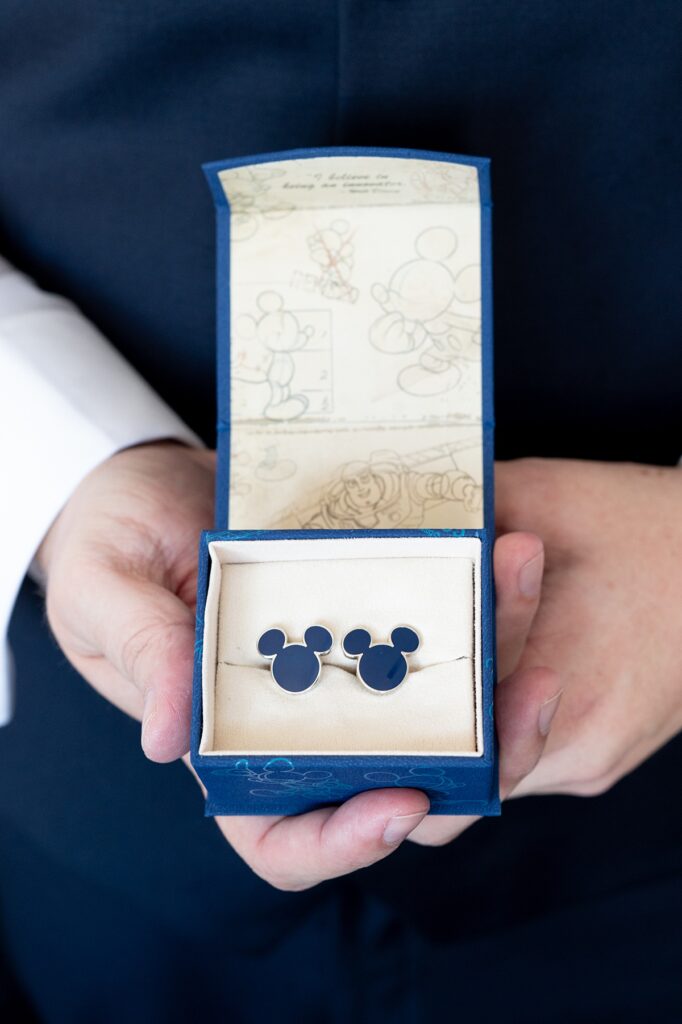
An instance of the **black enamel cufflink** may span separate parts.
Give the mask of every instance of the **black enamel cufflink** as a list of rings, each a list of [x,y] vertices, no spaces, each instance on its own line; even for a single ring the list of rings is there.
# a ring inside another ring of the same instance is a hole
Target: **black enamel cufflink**
[[[271,661],[272,677],[281,688],[289,692],[298,693],[307,691],[318,681],[321,671],[321,655],[327,654],[331,650],[333,639],[331,632],[323,626],[315,625],[306,629],[302,643],[289,643],[285,632],[279,628],[272,628],[263,633],[258,642],[258,649],[260,654]]]
[[[395,689],[405,680],[408,672],[408,665],[405,655],[413,653],[418,649],[420,642],[417,632],[409,626],[399,626],[392,631],[389,643],[373,644],[370,633],[364,628],[353,629],[344,637],[342,645],[344,653],[347,657],[358,659],[356,672],[360,682],[372,691],[385,693]]]
[[[321,656],[329,653],[333,643],[332,634],[325,626],[316,625],[306,628],[302,642],[288,642],[286,633],[280,628],[272,628],[263,633],[258,642],[258,652],[271,662],[271,671],[274,681],[283,689],[292,693],[302,693],[312,688],[321,676]],[[342,649],[346,656],[357,660],[356,674],[362,685],[376,693],[390,692],[402,684],[408,673],[407,655],[415,652],[420,644],[419,634],[409,626],[399,626],[392,631],[389,643],[373,644],[371,634],[364,628],[353,629],[343,638]]]

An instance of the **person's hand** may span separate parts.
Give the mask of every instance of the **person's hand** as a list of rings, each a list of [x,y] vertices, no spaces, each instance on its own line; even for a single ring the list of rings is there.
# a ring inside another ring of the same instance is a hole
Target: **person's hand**
[[[55,521],[39,551],[38,560],[45,574],[48,621],[67,658],[102,695],[142,722],[142,746],[152,761],[170,761],[186,753],[189,741],[198,534],[213,520],[214,454],[167,442],[134,447],[112,457],[87,476]],[[416,790],[387,789],[362,793],[338,808],[327,808],[291,818],[253,817],[215,819],[225,835],[254,871],[281,889],[299,889],[367,865],[391,853],[428,813],[427,796]],[[553,672],[534,667],[510,674],[500,691],[497,708],[503,792],[509,793],[537,764],[557,701],[558,683]],[[501,673],[510,673],[524,645],[537,604],[542,571],[542,545],[529,534],[510,534],[499,541],[494,552],[498,594],[498,632]]]
[[[54,636],[72,664],[104,697],[132,716],[143,721],[142,746],[152,761],[171,761],[181,756],[189,747],[198,542],[200,531],[212,525],[216,454],[171,442],[159,442],[125,449],[99,465],[79,485],[51,527],[37,554],[38,566],[45,576],[47,617]]]
[[[546,564],[541,601],[518,664],[524,672],[534,665],[553,666],[565,688],[543,757],[515,788],[514,795],[560,793],[588,796],[602,793],[682,729],[682,671],[679,663],[682,629],[682,469],[530,458],[496,465],[496,512],[499,532],[530,530],[545,542]],[[435,818],[426,820],[410,838],[429,844],[447,842],[461,832],[465,820]],[[501,701],[506,685],[503,681],[496,694]]]

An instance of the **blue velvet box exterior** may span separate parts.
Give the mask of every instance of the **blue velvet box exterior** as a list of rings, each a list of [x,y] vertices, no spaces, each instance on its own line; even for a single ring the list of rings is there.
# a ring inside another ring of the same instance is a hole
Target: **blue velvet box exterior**
[[[205,170],[215,200],[217,217],[218,461],[216,504],[216,531],[203,533],[200,544],[197,604],[197,636],[194,668],[191,761],[207,791],[206,814],[296,814],[345,800],[362,791],[393,786],[417,788],[428,793],[433,814],[499,815],[497,756],[493,709],[495,670],[494,590],[492,576],[492,547],[494,539],[493,454],[491,214],[488,159],[406,150],[358,148],[330,148],[257,155],[206,165]],[[329,156],[386,156],[462,163],[477,168],[480,193],[482,277],[483,530],[329,531],[236,531],[227,529],[230,479],[230,209],[217,174],[224,169],[283,160]],[[201,754],[200,746],[203,724],[202,671],[205,608],[210,572],[209,543],[221,540],[271,540],[362,537],[473,537],[481,541],[481,663],[483,752],[479,756],[331,755],[254,756],[247,750],[238,755]]]

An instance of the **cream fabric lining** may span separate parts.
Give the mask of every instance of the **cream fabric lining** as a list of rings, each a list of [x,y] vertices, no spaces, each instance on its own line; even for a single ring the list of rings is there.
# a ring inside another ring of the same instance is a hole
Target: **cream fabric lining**
[[[204,645],[204,731],[200,752],[233,754],[362,753],[477,755],[481,753],[479,706],[480,590],[479,586],[480,542],[470,538],[378,538],[353,540],[227,541],[211,543],[212,571],[206,610]],[[341,653],[341,640],[346,631],[358,625],[369,627],[378,643],[387,639],[393,626],[404,623],[414,626],[422,635],[421,649],[410,658],[411,671],[405,683],[391,694],[371,694],[355,678],[355,663]],[[266,628],[281,626],[293,642],[301,639],[306,626],[317,622],[326,625],[334,634],[334,648],[324,659],[321,679],[307,694],[293,695],[279,689],[257,651],[257,639]]]

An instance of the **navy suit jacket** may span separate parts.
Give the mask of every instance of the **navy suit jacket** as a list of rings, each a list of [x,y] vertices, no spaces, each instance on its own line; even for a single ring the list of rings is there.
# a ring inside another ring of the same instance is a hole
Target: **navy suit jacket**
[[[682,6],[677,0],[634,0],[516,3],[499,0],[228,0],[153,0],[95,5],[90,0],[10,0],[0,7],[2,154],[0,161],[0,249],[44,286],[71,297],[207,443],[215,440],[213,207],[199,165],[235,155],[322,145],[410,146],[493,158],[497,455],[572,456],[673,464],[682,451],[679,272],[682,267],[680,65]],[[680,742],[671,745],[598,801],[546,797],[513,802],[505,810],[503,836],[486,820],[444,851],[407,846],[382,865],[297,897],[273,892],[252,876],[203,818],[194,784],[182,767],[151,766],[137,752],[137,728],[77,680],[41,627],[41,603],[25,590],[13,625],[19,684],[27,689],[14,722],[1,738],[0,811],[5,821],[3,902],[9,956],[44,1020],[132,1020],[171,1021],[228,1007],[237,1021],[263,1020],[263,1003],[284,985],[290,996],[273,1010],[279,1020],[432,1020],[450,1004],[480,1020],[573,1021],[671,1019],[676,932],[670,912],[679,873],[680,826],[671,812],[669,778],[679,767]]]

